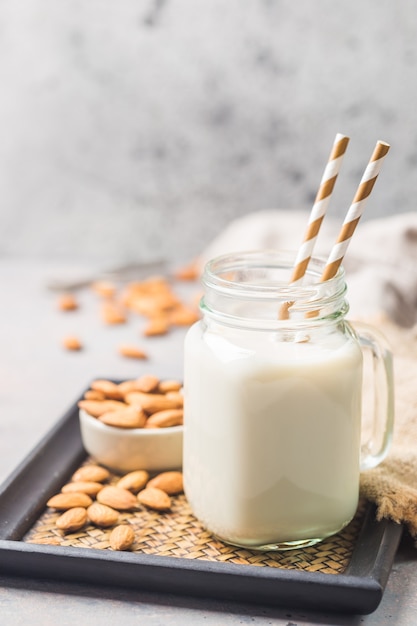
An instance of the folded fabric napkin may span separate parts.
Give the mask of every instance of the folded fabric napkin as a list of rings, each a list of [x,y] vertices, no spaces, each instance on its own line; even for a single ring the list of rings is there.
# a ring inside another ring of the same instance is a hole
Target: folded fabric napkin
[[[376,504],[378,520],[386,517],[404,524],[417,542],[417,213],[405,213],[381,219],[365,221],[358,226],[343,263],[345,268],[350,308],[348,319],[366,321],[381,331],[387,338],[394,356],[395,402],[395,422],[393,442],[388,456],[377,468],[363,472],[361,478],[361,491],[365,497]],[[208,260],[220,254],[236,251],[262,249],[298,249],[307,225],[308,213],[300,211],[276,210],[253,213],[231,223],[207,248],[198,260],[199,269]],[[315,254],[327,257],[340,229],[340,223],[326,217],[318,238]]]

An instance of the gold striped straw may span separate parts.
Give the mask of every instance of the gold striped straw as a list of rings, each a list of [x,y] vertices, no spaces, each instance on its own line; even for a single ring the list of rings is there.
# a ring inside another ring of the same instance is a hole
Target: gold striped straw
[[[290,280],[290,284],[299,280],[304,276],[314,248],[321,225],[328,207],[338,174],[340,170],[343,158],[349,142],[349,137],[338,133],[335,138],[333,146],[325,169],[320,184],[309,218],[307,229],[305,233],[303,242],[298,251],[293,271]]]
[[[367,200],[370,195],[380,171],[384,159],[390,148],[390,144],[380,141],[378,141],[358,187],[352,203],[347,213],[338,236],[337,240],[332,249],[329,256],[325,267],[320,278],[320,282],[325,282],[335,276],[342,262],[354,232],[362,214]],[[311,318],[315,317],[319,314],[319,310],[314,310],[307,313],[306,317]]]
[[[290,283],[294,283],[302,279],[305,274],[314,249],[318,234],[330,201],[331,196],[341,167],[343,158],[349,142],[349,137],[342,134],[338,133],[335,138],[316,196],[309,218],[307,227],[303,241],[298,251],[290,280]],[[293,302],[286,302],[281,305],[279,313],[279,319],[288,319],[288,311]]]
[[[326,265],[319,281],[323,282],[334,277],[342,262],[354,232],[362,214],[367,200],[371,193],[381,168],[384,159],[390,148],[389,144],[382,141],[378,141],[360,182],[352,203],[347,213],[336,242],[331,251]]]

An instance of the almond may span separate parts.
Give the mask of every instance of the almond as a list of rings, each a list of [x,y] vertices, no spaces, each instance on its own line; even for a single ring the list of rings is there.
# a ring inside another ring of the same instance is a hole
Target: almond
[[[120,428],[143,428],[146,421],[146,415],[141,408],[134,406],[129,406],[123,409],[106,413],[98,417],[99,421],[100,421],[107,425]]]
[[[116,303],[112,301],[103,301],[101,308],[101,316],[104,323],[109,325],[126,323],[127,319],[125,314],[121,306]]]
[[[169,409],[167,410],[157,411],[150,416],[147,420],[146,425],[148,428],[151,427],[164,428],[168,427],[177,426],[183,424],[183,409]]]
[[[169,319],[170,323],[179,326],[189,326],[193,324],[200,319],[200,315],[194,310],[182,305],[180,305],[170,312]]]
[[[105,400],[101,401],[85,400],[81,400],[78,402],[78,406],[90,415],[94,417],[98,417],[103,414],[112,411],[119,409],[126,408],[126,403],[115,400]]]
[[[53,508],[57,510],[67,510],[76,507],[87,507],[92,504],[92,499],[87,494],[79,492],[74,492],[72,493],[63,493],[57,494],[49,499],[47,503],[47,507]]]
[[[108,380],[99,379],[92,382],[91,387],[92,390],[99,391],[104,394],[106,398],[115,400],[119,400],[123,398],[123,396],[119,389],[119,386],[113,382]]]
[[[65,485],[61,489],[62,493],[68,493],[73,492],[86,493],[87,495],[94,496],[103,488],[102,484],[98,482],[88,481],[79,481],[75,482],[71,482]]]
[[[96,281],[91,284],[91,289],[98,295],[105,298],[109,298],[113,297],[116,291],[116,287],[113,282],[102,280],[104,281]]]
[[[119,346],[118,350],[121,355],[128,358],[139,359],[147,359],[148,355],[145,351],[131,344],[124,344]]]
[[[165,394],[168,399],[178,402],[178,408],[183,406],[184,402],[184,398],[182,393],[177,391],[170,391]]]
[[[91,390],[87,390],[84,395],[84,399],[87,400],[91,400],[100,401],[105,400],[105,396],[102,392]]]
[[[148,394],[140,392],[133,392],[126,394],[125,401],[129,404],[136,406],[140,406],[146,413],[151,414],[160,411],[170,409],[176,409],[181,407],[181,403],[177,400],[168,398],[163,394]]]
[[[62,340],[62,344],[65,349],[73,351],[78,351],[80,350],[84,347],[78,337],[71,335],[67,336]]]
[[[159,511],[165,511],[170,509],[171,505],[171,500],[166,492],[158,488],[148,487],[143,490],[139,492],[137,498],[140,504],[142,504],[147,507]]]
[[[158,388],[159,384],[159,380],[156,376],[150,375],[143,375],[135,381],[135,387],[137,391],[140,391],[145,393],[149,393],[154,391]]]
[[[56,521],[56,526],[61,530],[65,532],[73,532],[81,529],[87,522],[87,512],[85,508],[81,507],[75,507],[64,512]]]
[[[119,512],[111,507],[98,502],[94,502],[88,507],[87,511],[88,517],[93,524],[100,527],[107,527],[112,526],[118,522],[119,518]]]
[[[174,392],[178,391],[182,388],[182,384],[180,381],[176,380],[168,380],[170,379],[166,380],[160,381],[158,389],[160,393],[164,394],[168,392]]]
[[[137,499],[131,492],[123,488],[115,486],[105,486],[97,495],[97,501],[119,511],[135,509],[137,506]]]
[[[147,484],[147,488],[156,488],[160,489],[169,495],[174,495],[179,494],[183,492],[183,477],[182,472],[178,471],[167,471],[159,474],[150,480]]]
[[[169,323],[167,317],[162,315],[158,315],[157,317],[153,317],[146,326],[143,331],[143,336],[152,336],[163,335],[167,333],[169,328]]]
[[[80,481],[99,482],[103,482],[110,477],[110,472],[103,467],[96,465],[84,465],[77,470],[72,476],[72,481]]]
[[[133,543],[135,538],[133,528],[129,525],[123,524],[114,528],[111,533],[109,539],[110,545],[113,550],[127,550],[131,547]]]
[[[149,479],[149,475],[147,471],[143,470],[138,470],[130,472],[125,475],[118,481],[117,486],[128,490],[132,492],[132,493],[136,493],[145,487]]]
[[[78,307],[78,303],[74,295],[69,293],[65,294],[63,294],[59,297],[58,302],[58,308],[63,311],[76,310]]]

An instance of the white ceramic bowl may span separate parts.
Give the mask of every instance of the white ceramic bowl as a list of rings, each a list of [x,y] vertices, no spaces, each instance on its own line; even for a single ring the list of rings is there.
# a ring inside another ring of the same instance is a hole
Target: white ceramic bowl
[[[99,463],[114,471],[121,473],[142,469],[153,471],[180,469],[182,464],[183,426],[178,426],[165,428],[145,429],[124,429],[106,425],[88,414],[84,410],[80,410],[79,415],[81,434],[84,447],[88,454]]]

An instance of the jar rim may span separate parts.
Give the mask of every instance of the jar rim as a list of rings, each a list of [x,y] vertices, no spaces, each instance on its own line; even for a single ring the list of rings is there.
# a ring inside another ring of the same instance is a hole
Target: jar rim
[[[202,281],[207,292],[201,302],[202,311],[211,315],[219,315],[224,319],[228,317],[227,312],[231,310],[231,301],[250,302],[266,307],[264,311],[276,310],[280,305],[291,304],[291,318],[301,320],[312,315],[315,319],[308,322],[313,323],[331,319],[339,319],[344,317],[349,309],[345,297],[347,289],[344,268],[340,266],[335,276],[325,281],[320,280],[326,261],[323,257],[312,256],[304,278],[291,284],[290,279],[294,266],[297,252],[289,250],[270,250],[266,249],[233,252],[218,256],[207,262],[203,272]],[[242,315],[233,310],[230,319],[242,316],[247,322],[249,317],[244,306]],[[274,312],[274,325],[277,320]],[[279,319],[277,323],[281,324],[283,320]]]

